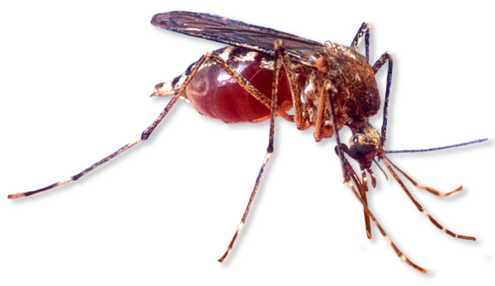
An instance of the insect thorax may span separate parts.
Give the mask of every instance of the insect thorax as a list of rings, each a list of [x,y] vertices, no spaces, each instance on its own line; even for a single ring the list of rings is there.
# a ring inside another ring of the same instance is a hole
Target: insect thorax
[[[344,126],[348,126],[352,128],[362,128],[367,122],[368,118],[376,114],[380,106],[380,99],[373,72],[371,67],[363,56],[347,47],[336,44],[326,43],[326,52],[321,58],[316,61],[319,65],[314,68],[300,66],[295,69],[300,72],[297,74],[298,82],[301,91],[300,96],[303,103],[303,107],[309,121],[309,126],[314,126],[316,121],[316,116],[323,83],[327,78],[331,83],[331,93],[337,120],[338,130]],[[323,137],[330,137],[334,134],[329,111],[327,106],[326,111],[325,128]]]

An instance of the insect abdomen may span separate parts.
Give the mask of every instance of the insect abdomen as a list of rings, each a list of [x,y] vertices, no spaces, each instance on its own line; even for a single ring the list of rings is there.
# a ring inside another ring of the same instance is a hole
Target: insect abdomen
[[[193,78],[187,87],[185,96],[194,107],[202,114],[209,117],[219,119],[227,123],[256,122],[267,120],[270,115],[270,110],[250,94],[220,67],[214,64],[209,64],[201,68]],[[271,99],[273,76],[273,62],[271,57],[253,51],[248,49],[236,47],[228,47],[219,51],[219,55],[231,66],[256,88],[267,97]],[[284,111],[290,110],[292,106],[292,101],[289,84],[284,71],[280,75],[277,105]]]

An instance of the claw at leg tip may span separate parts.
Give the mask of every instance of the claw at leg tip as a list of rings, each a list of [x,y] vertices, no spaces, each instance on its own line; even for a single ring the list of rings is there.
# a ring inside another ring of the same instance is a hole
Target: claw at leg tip
[[[22,194],[10,194],[9,196],[8,194],[8,199],[15,199],[25,196]]]

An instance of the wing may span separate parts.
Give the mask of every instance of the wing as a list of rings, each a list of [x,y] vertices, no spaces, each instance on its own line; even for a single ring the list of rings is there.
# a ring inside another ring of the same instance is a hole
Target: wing
[[[274,55],[274,40],[281,39],[288,52],[292,59],[309,66],[314,66],[317,59],[321,57],[324,47],[321,43],[309,40],[290,34],[263,27],[252,25],[239,21],[233,20],[210,14],[179,11],[157,14],[152,18],[151,23],[155,26],[172,31],[223,43],[234,46],[238,46],[247,48],[270,55]]]

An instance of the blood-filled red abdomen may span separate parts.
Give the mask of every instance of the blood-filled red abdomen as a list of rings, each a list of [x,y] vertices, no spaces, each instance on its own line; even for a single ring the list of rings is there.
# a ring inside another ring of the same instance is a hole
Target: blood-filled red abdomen
[[[270,110],[249,93],[242,87],[226,72],[213,63],[200,69],[193,78],[187,87],[186,92],[186,96],[192,105],[202,114],[209,117],[222,120],[227,123],[256,122],[267,120],[270,115]],[[273,62],[271,57],[266,55],[261,54],[248,49],[235,47],[226,47],[221,55],[223,58],[227,58],[227,63],[231,66],[256,88],[268,98],[271,100],[273,76]],[[292,101],[289,83],[283,67],[279,79],[277,106],[284,111],[289,111],[292,107]]]

